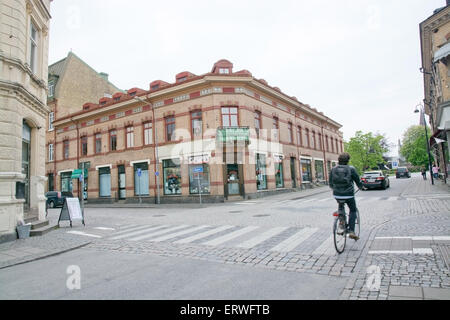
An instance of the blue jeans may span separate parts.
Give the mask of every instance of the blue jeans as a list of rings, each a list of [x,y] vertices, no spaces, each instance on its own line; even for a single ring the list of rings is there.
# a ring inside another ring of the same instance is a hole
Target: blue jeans
[[[350,232],[354,232],[355,227],[356,215],[357,208],[356,205],[355,198],[353,197],[354,198],[346,199],[345,198],[345,203],[341,203],[339,203],[339,211],[344,211],[345,204],[346,203],[348,206],[350,210],[349,217],[349,223],[348,227]]]

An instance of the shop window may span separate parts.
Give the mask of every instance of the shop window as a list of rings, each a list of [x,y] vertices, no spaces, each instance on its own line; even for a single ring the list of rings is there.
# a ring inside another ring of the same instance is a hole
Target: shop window
[[[301,159],[300,162],[301,166],[302,180],[304,182],[310,182],[312,181],[311,170],[311,160],[307,159]]]
[[[143,195],[149,195],[149,182],[148,165],[147,161],[142,163],[135,163],[134,166],[134,188],[135,194],[136,196]]]
[[[72,177],[72,172],[62,172],[60,176],[61,178],[61,191],[64,192],[72,192],[72,182],[71,175]]]
[[[181,194],[181,174],[180,163],[178,159],[173,159],[169,160],[163,160],[163,168],[164,190],[164,195],[170,195]]]
[[[108,167],[101,167],[103,168],[99,168],[99,196],[102,197],[110,197],[111,195],[111,179],[110,168]]]
[[[189,176],[190,194],[199,194],[199,190],[203,194],[209,194],[210,192],[209,166],[208,164],[195,164],[193,165],[189,165]]]
[[[323,161],[319,160],[316,160],[314,161],[315,165],[315,176],[316,180],[321,180],[319,181],[325,180],[324,177]]]
[[[48,191],[54,191],[54,177],[53,173],[49,173],[51,174],[48,174]]]
[[[276,188],[282,188],[284,187],[283,172],[283,164],[281,158],[280,160],[276,159],[275,162],[275,176]]]
[[[267,189],[267,184],[266,163],[266,158],[264,154],[258,154],[257,152],[256,157],[256,174],[257,186],[257,190],[263,190]]]

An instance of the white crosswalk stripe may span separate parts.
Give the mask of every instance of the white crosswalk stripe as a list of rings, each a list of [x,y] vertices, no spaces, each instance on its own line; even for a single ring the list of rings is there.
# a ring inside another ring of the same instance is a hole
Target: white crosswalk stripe
[[[334,245],[334,242],[333,235],[332,235],[326,239],[326,240],[322,242],[322,244],[313,251],[312,255],[333,255],[336,253]]]
[[[118,235],[128,233],[134,231],[150,228],[149,227],[148,225],[138,225],[140,226],[135,225],[130,227],[125,228],[121,228],[118,232],[115,232],[113,236],[117,236]]]
[[[137,241],[147,239],[155,236],[164,234],[170,232],[174,231],[188,227],[188,225],[183,225],[179,226],[173,227],[158,231],[145,234],[137,237],[130,238],[127,240],[133,241]]]
[[[258,226],[248,226],[230,233],[222,236],[218,238],[207,241],[202,243],[202,244],[207,245],[216,246],[223,243],[238,237],[247,233],[255,230],[259,228]]]
[[[251,248],[269,239],[274,236],[279,234],[284,231],[288,229],[288,227],[275,227],[255,237],[237,245],[237,247],[244,248]]]
[[[138,229],[131,232],[123,232],[123,233],[119,235],[115,235],[109,238],[112,240],[124,239],[125,238],[136,235],[149,232],[150,231],[158,230],[159,229],[168,227],[168,225],[162,225],[160,226],[150,226],[152,227],[146,226],[148,227]]]
[[[215,228],[211,230],[206,231],[196,235],[191,236],[187,238],[182,239],[174,242],[175,243],[188,243],[201,239],[205,238],[212,235],[226,230],[235,227],[233,226],[225,225],[227,226],[222,226]]]
[[[194,227],[181,231],[162,236],[154,239],[152,239],[149,241],[155,242],[159,242],[175,238],[179,236],[183,235],[209,227],[208,225],[203,225],[195,227]]]
[[[319,229],[315,228],[304,228],[292,236],[285,240],[280,243],[274,247],[269,250],[272,251],[276,251],[285,252],[290,251],[299,245],[313,234]]]

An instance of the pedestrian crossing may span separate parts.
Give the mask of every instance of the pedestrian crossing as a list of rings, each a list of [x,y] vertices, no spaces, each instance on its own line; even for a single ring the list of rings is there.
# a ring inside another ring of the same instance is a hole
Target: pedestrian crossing
[[[307,197],[308,198],[294,199],[289,199],[278,201],[277,200],[276,205],[298,205],[312,203],[316,204],[314,203],[337,202],[333,197],[319,198],[315,197],[311,198]],[[380,201],[416,201],[418,198],[408,197],[397,196],[385,197],[360,197],[356,196],[357,203],[368,203]]]
[[[323,255],[332,255],[336,254],[332,238],[331,232],[311,227],[303,227],[305,228],[282,226],[273,227],[257,226],[242,226],[224,225],[220,226],[204,225],[171,225],[166,224],[162,225],[130,225],[119,228],[117,231],[108,231],[102,238],[109,240],[119,240],[135,242],[140,241],[158,243],[163,242],[167,242],[175,244],[188,244],[213,247],[224,247],[242,249],[255,249],[281,253],[294,252],[305,253],[305,245],[312,254]]]

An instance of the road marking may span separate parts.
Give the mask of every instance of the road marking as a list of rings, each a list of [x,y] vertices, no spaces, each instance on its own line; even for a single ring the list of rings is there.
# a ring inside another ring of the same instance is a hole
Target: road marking
[[[221,244],[230,240],[238,237],[244,234],[255,230],[259,228],[258,226],[250,226],[243,228],[230,233],[215,239],[208,241],[202,243],[202,244],[207,245],[215,246]]]
[[[450,236],[433,236],[433,240],[450,241]]]
[[[147,234],[145,234],[141,236],[135,237],[129,239],[127,240],[133,241],[137,241],[153,237],[159,235],[167,233],[178,230],[184,228],[189,227],[189,225],[180,225],[182,226],[178,226],[162,230],[154,232]]]
[[[102,237],[98,235],[90,234],[80,231],[68,231],[67,233],[86,236],[97,238],[102,238]]]
[[[323,241],[321,245],[313,251],[312,255],[323,255],[323,254],[327,255],[331,255],[335,254],[335,250],[333,240],[334,240],[333,235],[332,235],[327,238],[327,239]]]
[[[206,231],[202,233],[186,238],[173,242],[175,243],[189,243],[199,239],[201,239],[220,232],[234,227],[235,226],[224,225],[226,226],[221,226],[211,230]]]
[[[415,236],[411,237],[412,240],[415,241],[413,240],[420,241],[420,240],[427,241],[432,241],[433,239],[433,237],[431,236]]]
[[[178,232],[174,233],[159,237],[155,239],[150,240],[150,241],[157,242],[164,241],[170,239],[186,234],[209,227],[208,225],[201,225],[203,226],[198,226],[191,228]]]
[[[326,198],[322,199],[316,201],[318,202],[322,202],[332,200],[331,198]]]
[[[287,239],[283,241],[274,247],[270,249],[270,251],[274,251],[285,252],[290,251],[296,247],[308,238],[318,230],[317,228],[304,228]]]
[[[241,204],[246,205],[258,204],[257,203],[259,202],[236,202],[238,203],[234,203],[239,205]]]
[[[450,241],[450,236],[395,236],[393,237],[375,237],[375,239],[404,239],[419,240],[423,240],[444,241]]]
[[[414,252],[411,250],[376,250],[372,251],[369,251],[368,254],[411,254]]]
[[[140,234],[159,229],[164,228],[169,226],[167,225],[162,225],[160,226],[154,226],[148,227],[150,226],[146,226],[143,228],[139,228],[139,230],[134,230],[131,232],[122,232],[122,234],[120,235],[115,235],[109,239],[114,240],[122,239],[124,238]]]
[[[238,245],[237,246],[237,247],[246,248],[251,248],[282,232],[288,229],[290,227],[275,227],[261,234]]]
[[[116,230],[114,228],[102,227],[95,227],[92,229],[105,230]]]
[[[149,225],[138,225],[140,226],[126,227],[128,228],[119,229],[119,231],[115,233],[114,232],[114,237],[115,236],[138,230],[140,230],[144,229],[149,228]]]
[[[430,248],[413,248],[413,254],[434,254],[432,249]]]
[[[398,197],[390,197],[386,200],[389,201],[394,201],[398,200]]]

